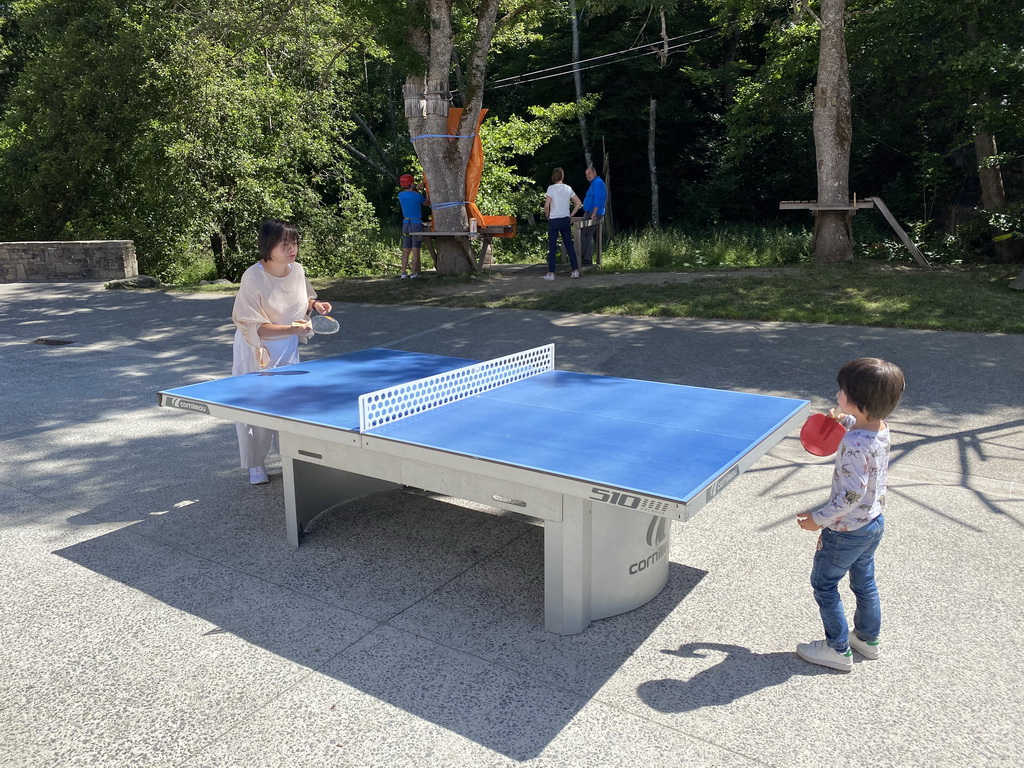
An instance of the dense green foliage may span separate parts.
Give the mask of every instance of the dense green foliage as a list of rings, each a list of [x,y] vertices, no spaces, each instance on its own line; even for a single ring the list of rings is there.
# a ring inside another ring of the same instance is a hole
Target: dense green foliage
[[[403,44],[409,6],[394,0],[16,0],[0,3],[0,239],[122,238],[135,240],[142,270],[170,281],[236,275],[252,260],[256,227],[268,215],[292,219],[303,230],[303,257],[313,275],[383,273],[396,245],[380,235],[397,223],[395,177],[417,165],[403,117],[402,82],[413,62]],[[578,114],[583,112],[598,169],[607,155],[613,219],[619,228],[639,230],[649,223],[651,200],[647,137],[650,102],[657,99],[656,153],[661,219],[672,231],[613,242],[610,257],[700,265],[707,256],[685,246],[686,236],[755,224],[809,231],[807,213],[778,210],[778,201],[816,197],[811,100],[817,62],[817,26],[810,14],[792,18],[787,4],[750,0],[707,0],[683,5],[578,0],[584,101],[578,105],[570,72],[571,28],[567,7],[558,3],[505,4],[492,47],[482,135],[487,159],[478,202],[485,213],[519,216],[522,237],[499,246],[508,258],[538,260],[544,252],[542,224],[531,229],[553,166],[563,166],[581,197],[586,188]],[[993,221],[1005,232],[1024,232],[1024,14],[1017,0],[847,0],[847,44],[853,93],[854,140],[850,188],[862,197],[880,195],[937,262],[969,261],[990,255]],[[982,212],[973,135],[981,128],[996,137],[1008,209]],[[864,212],[854,222],[863,255],[907,260],[878,213]],[[474,34],[472,4],[457,7],[455,34],[460,45]],[[450,83],[459,104],[459,69]],[[661,9],[669,48],[662,42]]]
[[[351,180],[339,141],[353,126],[345,120],[357,80],[347,72],[352,58],[335,54],[344,47],[363,47],[356,30],[370,26],[354,14],[340,14],[330,2],[306,2],[288,14],[270,4],[138,2],[119,0],[35,0],[11,4],[17,24],[8,26],[12,46],[26,51],[9,91],[0,132],[0,183],[7,192],[0,204],[5,239],[122,238],[135,240],[142,269],[172,280],[187,269],[192,258],[213,252],[218,274],[234,278],[251,262],[258,222],[271,215],[295,220],[305,234],[304,254],[315,272],[339,272],[360,252],[375,221],[362,192]]]

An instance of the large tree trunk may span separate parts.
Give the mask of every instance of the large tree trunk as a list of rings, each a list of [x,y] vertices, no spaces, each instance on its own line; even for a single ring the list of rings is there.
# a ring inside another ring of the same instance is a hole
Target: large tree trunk
[[[849,206],[849,167],[852,132],[849,73],[845,45],[844,18],[845,0],[822,0],[818,75],[814,101],[813,128],[817,162],[818,204],[824,207],[838,207],[843,210],[816,210],[814,233],[815,260],[819,262],[852,261],[852,237]]]
[[[651,224],[654,229],[658,229],[660,225],[659,202],[656,159],[655,150],[656,120],[656,107],[657,101],[651,96],[650,103],[648,147],[648,156],[651,190]]]
[[[452,0],[411,0],[410,6],[419,22],[410,26],[406,39],[423,60],[425,74],[409,74],[406,81],[406,116],[413,144],[427,180],[435,231],[468,231],[465,183],[466,168],[481,109],[487,56],[493,34],[499,0],[483,0],[478,7],[478,19],[465,75],[465,99],[463,112],[457,129],[451,133],[448,128],[449,77],[451,72],[454,37],[451,20]],[[458,243],[440,238],[437,242],[436,270],[441,275],[462,274],[473,270],[475,266]]]
[[[1008,205],[999,164],[992,163],[988,160],[998,154],[994,136],[982,127],[978,127],[975,132],[974,141],[978,165],[978,172],[981,190],[982,206],[987,212],[996,213],[1004,210]],[[994,241],[996,257],[1002,262],[1009,263],[1019,261],[1024,255],[1024,241],[1014,238]],[[1007,233],[1001,228],[993,225],[989,227],[993,238]]]
[[[572,50],[571,58],[573,66],[573,74],[575,86],[577,106],[583,99],[583,90],[581,74],[578,65],[580,58],[579,17],[575,0],[570,0],[569,7],[571,16]],[[586,116],[581,110],[578,117],[580,125],[581,138],[586,166],[589,167],[593,165],[592,157],[589,144]]]

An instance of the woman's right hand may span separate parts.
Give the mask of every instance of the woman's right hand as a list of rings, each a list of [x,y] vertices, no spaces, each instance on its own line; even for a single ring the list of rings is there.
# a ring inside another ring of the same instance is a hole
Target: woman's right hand
[[[298,336],[301,339],[310,339],[314,334],[312,329],[310,320],[308,318],[302,320],[294,321],[291,325],[294,335]]]

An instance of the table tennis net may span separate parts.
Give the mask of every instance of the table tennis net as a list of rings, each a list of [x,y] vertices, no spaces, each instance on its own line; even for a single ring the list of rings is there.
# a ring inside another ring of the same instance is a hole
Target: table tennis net
[[[550,344],[416,380],[361,395],[359,399],[360,428],[362,432],[469,397],[554,369],[554,345]]]

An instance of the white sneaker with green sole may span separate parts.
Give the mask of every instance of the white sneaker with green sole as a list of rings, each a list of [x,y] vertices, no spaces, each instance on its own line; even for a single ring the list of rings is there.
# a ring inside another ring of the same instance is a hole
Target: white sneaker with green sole
[[[879,658],[880,654],[880,644],[878,639],[867,641],[860,638],[854,633],[849,636],[849,643],[852,649],[856,651],[862,656],[867,659],[875,660]]]
[[[796,651],[801,658],[811,663],[846,672],[852,671],[853,665],[852,650],[848,648],[845,653],[841,653],[828,646],[825,640],[820,640],[805,644],[798,644]]]

